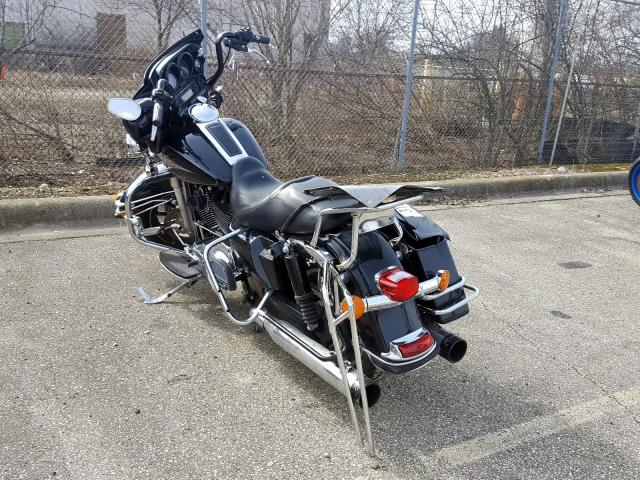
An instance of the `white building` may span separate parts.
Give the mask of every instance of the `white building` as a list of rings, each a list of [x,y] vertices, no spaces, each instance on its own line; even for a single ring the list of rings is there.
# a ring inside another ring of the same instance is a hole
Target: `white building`
[[[175,0],[163,3],[160,12],[153,9],[157,2],[148,0],[0,0],[0,41],[5,50],[10,50],[21,44],[23,48],[68,51],[93,51],[114,53],[154,52],[161,46],[166,46],[200,26],[198,0]],[[215,30],[235,29],[250,23],[243,13],[242,0],[209,0],[208,11],[209,25]],[[299,0],[301,7],[294,29],[301,45],[304,41],[305,32],[329,12],[330,0]],[[277,11],[279,0],[263,0],[262,12]],[[259,33],[269,34],[260,30],[257,25],[250,25]]]

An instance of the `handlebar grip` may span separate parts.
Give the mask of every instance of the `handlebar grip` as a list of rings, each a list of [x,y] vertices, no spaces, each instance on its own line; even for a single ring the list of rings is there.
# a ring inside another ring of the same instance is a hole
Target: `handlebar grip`
[[[251,41],[255,43],[265,44],[269,44],[271,39],[268,36],[254,35]]]
[[[154,106],[152,118],[152,125],[158,127],[162,126],[163,122],[164,113],[164,109],[163,105],[159,102],[155,101]]]

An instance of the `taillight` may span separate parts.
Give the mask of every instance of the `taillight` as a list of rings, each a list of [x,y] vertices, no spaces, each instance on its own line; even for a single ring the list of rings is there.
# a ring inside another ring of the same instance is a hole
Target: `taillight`
[[[419,283],[418,278],[398,267],[394,267],[379,274],[378,280],[379,288],[386,296],[395,301],[402,302],[414,297],[417,293],[419,288]]]
[[[416,356],[430,349],[434,345],[434,340],[430,333],[427,333],[421,337],[413,342],[398,346],[399,351],[403,358],[407,358]]]

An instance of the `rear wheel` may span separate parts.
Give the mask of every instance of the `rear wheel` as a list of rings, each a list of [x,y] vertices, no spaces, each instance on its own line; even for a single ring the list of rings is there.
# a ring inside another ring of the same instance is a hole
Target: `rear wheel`
[[[634,201],[640,206],[640,158],[638,158],[632,165],[630,170],[628,179],[629,181],[629,190]]]

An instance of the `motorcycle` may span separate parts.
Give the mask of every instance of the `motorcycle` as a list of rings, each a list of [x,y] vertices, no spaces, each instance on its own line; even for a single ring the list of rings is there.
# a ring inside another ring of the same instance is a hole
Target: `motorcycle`
[[[134,240],[158,250],[158,258],[164,269],[182,281],[179,286],[154,299],[140,288],[145,304],[156,304],[206,278],[230,323],[260,326],[277,344],[346,397],[354,427],[362,445],[374,454],[369,410],[378,400],[382,391],[377,381],[382,374],[403,375],[425,366],[438,355],[451,362],[459,362],[467,351],[466,341],[441,327],[469,313],[468,303],[480,294],[457,270],[448,245],[449,233],[411,206],[440,188],[399,185],[344,185],[313,175],[282,182],[269,173],[265,156],[249,129],[237,119],[220,117],[219,110],[223,102],[222,88],[216,85],[232,54],[257,52],[249,44],[268,44],[271,40],[247,29],[219,34],[215,40],[216,70],[208,79],[204,75],[206,58],[202,48],[203,35],[198,29],[162,52],[146,69],[143,83],[132,99],[111,99],[107,109],[122,120],[129,145],[136,145],[146,158],[146,169],[116,198],[116,217],[124,219]],[[239,290],[252,307],[247,318],[241,318],[229,308],[228,294]],[[360,421],[355,405],[362,408]]]

